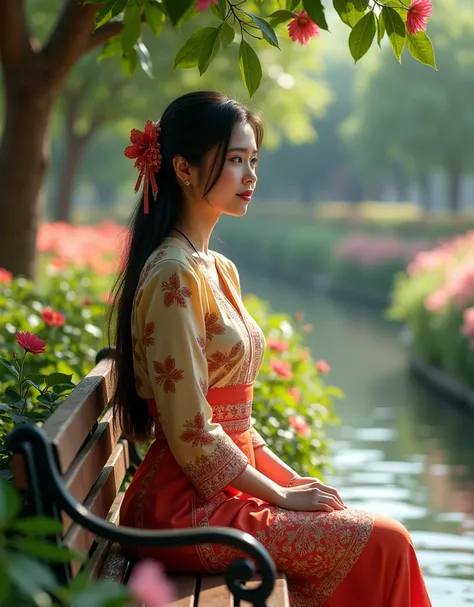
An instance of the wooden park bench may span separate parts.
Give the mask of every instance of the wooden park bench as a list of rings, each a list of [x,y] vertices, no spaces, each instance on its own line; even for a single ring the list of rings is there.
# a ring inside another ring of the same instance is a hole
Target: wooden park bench
[[[91,577],[126,583],[133,565],[121,549],[121,544],[129,543],[136,546],[169,547],[203,544],[226,544],[239,549],[251,559],[237,559],[223,575],[169,575],[178,596],[172,607],[230,607],[236,605],[263,607],[290,607],[285,576],[277,573],[273,562],[265,548],[253,536],[234,529],[217,527],[163,531],[132,529],[118,525],[119,509],[125,493],[121,489],[127,471],[134,471],[140,460],[135,446],[122,438],[112,422],[112,411],[109,405],[112,389],[110,349],[98,353],[96,366],[77,386],[40,429],[35,425],[18,426],[7,437],[7,445],[13,452],[13,469],[15,487],[27,491],[28,515],[49,516],[62,521],[62,533],[51,540],[89,555],[87,563],[50,564],[60,583],[66,583],[84,567]],[[256,577],[253,561],[260,573]]]

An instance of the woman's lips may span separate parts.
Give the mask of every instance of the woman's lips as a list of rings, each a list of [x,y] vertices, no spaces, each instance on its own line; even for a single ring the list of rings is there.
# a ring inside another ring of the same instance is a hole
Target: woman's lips
[[[246,191],[239,194],[236,194],[244,200],[248,202],[251,200],[253,192],[250,190],[248,191]]]

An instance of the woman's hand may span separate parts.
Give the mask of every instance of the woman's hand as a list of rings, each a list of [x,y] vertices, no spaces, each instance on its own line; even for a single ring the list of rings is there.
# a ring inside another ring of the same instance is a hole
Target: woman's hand
[[[281,502],[277,505],[288,510],[309,511],[324,511],[331,512],[334,510],[341,510],[346,508],[342,499],[335,489],[323,483],[317,479],[307,477],[301,478],[298,477],[293,480],[292,485],[284,490]]]

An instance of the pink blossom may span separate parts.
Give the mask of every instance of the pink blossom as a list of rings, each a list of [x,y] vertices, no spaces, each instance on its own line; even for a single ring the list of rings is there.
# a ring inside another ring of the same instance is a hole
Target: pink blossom
[[[218,5],[218,0],[197,0],[196,7],[197,10],[201,12],[203,11],[207,11],[209,8],[210,4],[212,4],[216,6]]]
[[[298,322],[302,322],[304,319],[304,312],[300,311],[296,312],[294,316],[295,316],[295,320]]]
[[[414,35],[421,31],[426,31],[426,22],[432,13],[432,8],[431,0],[413,0],[407,14],[407,29],[410,35]]]
[[[320,28],[310,18],[307,12],[303,10],[288,24],[288,30],[290,38],[295,42],[299,42],[302,46],[308,44],[312,38],[320,35]]]
[[[311,430],[309,424],[300,416],[289,416],[289,423],[297,433],[303,436],[307,436]]]
[[[290,363],[286,361],[280,361],[275,359],[271,359],[270,364],[271,369],[279,376],[285,379],[291,379],[293,376]]]
[[[13,278],[13,274],[5,269],[6,268],[0,268],[0,284],[2,283],[7,284],[11,283],[11,282]]]
[[[175,600],[175,593],[173,588],[165,576],[163,568],[161,564],[155,561],[146,560],[138,563],[133,568],[128,584],[128,589],[137,601],[145,607],[162,607],[167,605]]]
[[[287,351],[289,347],[287,342],[281,340],[270,338],[268,338],[266,343],[269,348],[274,351],[279,352],[283,352]]]
[[[46,342],[38,337],[38,336],[29,332],[17,332],[16,335],[17,342],[20,347],[24,348],[26,352],[29,352],[33,354],[42,354],[45,350]]]
[[[464,310],[463,317],[464,322],[461,328],[461,334],[469,338],[474,338],[474,307],[471,307]]]
[[[41,314],[42,318],[49,326],[54,327],[58,327],[64,325],[66,318],[63,314],[55,311],[51,308],[48,307],[43,309]]]
[[[295,402],[295,403],[299,403],[301,398],[301,391],[296,387],[293,386],[288,389],[288,393],[292,396]]]
[[[315,363],[316,370],[317,369],[320,373],[325,374],[329,373],[331,369],[330,365],[325,361],[324,360],[320,360]]]

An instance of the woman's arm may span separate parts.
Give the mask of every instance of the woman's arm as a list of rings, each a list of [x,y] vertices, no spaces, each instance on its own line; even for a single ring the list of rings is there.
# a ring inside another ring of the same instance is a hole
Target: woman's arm
[[[283,487],[288,487],[291,481],[299,476],[293,469],[284,462],[266,446],[263,446],[255,449],[255,461],[257,470],[277,484]]]

